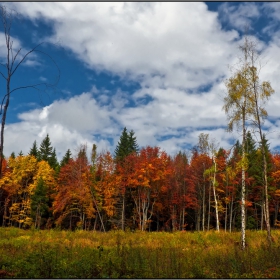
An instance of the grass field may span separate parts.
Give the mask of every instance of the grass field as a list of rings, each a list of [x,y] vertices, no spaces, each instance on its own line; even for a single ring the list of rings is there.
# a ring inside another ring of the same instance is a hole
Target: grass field
[[[248,245],[245,251],[239,249],[240,233],[212,232],[177,232],[173,233],[161,232],[132,232],[112,231],[107,233],[83,231],[64,231],[52,230],[48,231],[22,230],[15,228],[0,228],[0,278],[7,278],[280,278],[280,231],[273,231],[272,235],[275,241],[270,247],[266,242],[266,231],[246,231]]]

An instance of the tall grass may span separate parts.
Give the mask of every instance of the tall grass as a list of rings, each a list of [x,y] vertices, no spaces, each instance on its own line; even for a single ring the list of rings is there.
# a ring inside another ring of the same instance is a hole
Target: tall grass
[[[31,230],[27,231],[15,228],[0,228],[0,277],[5,278],[280,278],[280,250],[279,246],[280,232],[276,231],[272,232],[275,242],[269,246],[266,242],[266,233],[259,231],[247,231],[248,246],[244,252],[239,248],[240,233],[212,232],[177,232],[173,233],[159,232],[130,232],[114,231],[106,233],[83,231],[59,231],[55,230],[45,231]]]

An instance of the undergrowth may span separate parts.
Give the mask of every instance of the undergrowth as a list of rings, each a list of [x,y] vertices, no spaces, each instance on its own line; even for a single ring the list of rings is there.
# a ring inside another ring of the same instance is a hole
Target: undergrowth
[[[7,278],[280,278],[280,231],[272,231],[274,242],[270,246],[266,241],[266,233],[261,231],[247,231],[247,248],[243,251],[239,248],[240,232],[231,233],[223,232],[177,232],[173,233],[159,232],[134,232],[112,231],[107,233],[83,231],[65,231],[51,230],[47,231],[29,230],[23,230],[15,228],[0,228],[0,278]]]

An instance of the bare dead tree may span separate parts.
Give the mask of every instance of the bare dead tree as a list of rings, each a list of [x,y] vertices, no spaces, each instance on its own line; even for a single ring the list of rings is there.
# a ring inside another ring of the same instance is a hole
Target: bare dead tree
[[[11,35],[11,29],[12,23],[15,17],[15,13],[13,11],[9,11],[6,7],[1,5],[0,8],[0,16],[2,23],[5,37],[6,49],[6,60],[4,63],[0,63],[0,65],[7,69],[5,72],[0,70],[0,74],[6,82],[6,89],[0,105],[1,126],[0,137],[0,179],[2,176],[2,170],[4,142],[4,132],[6,121],[7,112],[10,100],[11,94],[16,91],[24,89],[34,89],[40,91],[42,86],[46,89],[51,88],[56,86],[60,78],[60,70],[57,64],[53,58],[47,53],[38,48],[44,44],[44,42],[39,43],[33,48],[21,56],[22,47],[17,50],[14,50],[13,45],[13,41]],[[55,81],[52,83],[43,82],[35,84],[19,86],[11,89],[11,82],[14,75],[17,71],[20,66],[24,63],[29,56],[35,52],[45,56],[52,61],[58,72],[58,75]]]

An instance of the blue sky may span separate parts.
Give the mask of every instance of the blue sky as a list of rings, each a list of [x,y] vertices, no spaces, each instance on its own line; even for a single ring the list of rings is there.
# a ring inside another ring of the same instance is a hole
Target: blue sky
[[[39,145],[48,132],[60,160],[69,147],[74,155],[80,144],[87,143],[89,150],[94,142],[100,150],[114,151],[124,126],[134,130],[140,146],[157,145],[170,154],[190,148],[196,144],[200,133],[209,133],[211,138],[215,138],[223,148],[229,148],[241,134],[237,130],[230,134],[225,131],[227,122],[225,114],[222,110],[224,96],[226,92],[224,82],[231,74],[228,66],[237,62],[238,46],[242,43],[245,26],[250,25],[250,35],[258,44],[262,59],[263,67],[260,75],[261,79],[270,81],[276,92],[266,106],[269,116],[264,126],[272,149],[277,149],[279,145],[280,105],[279,89],[280,34],[278,27],[280,18],[280,3],[250,2],[144,3],[109,3],[9,2],[4,5],[20,13],[19,17],[13,22],[12,33],[15,51],[21,46],[23,54],[40,42],[45,42],[40,49],[51,55],[60,68],[60,79],[56,88],[38,91],[27,89],[14,92],[9,107],[5,133],[4,154],[8,155],[13,151],[27,153],[35,139]],[[44,81],[53,82],[58,74],[57,69],[48,58],[35,52],[18,70],[12,81],[12,88]],[[0,57],[3,63],[5,56],[5,45],[0,43]],[[4,79],[0,80],[1,98],[5,89]],[[3,29],[0,25],[0,35],[3,39]]]

